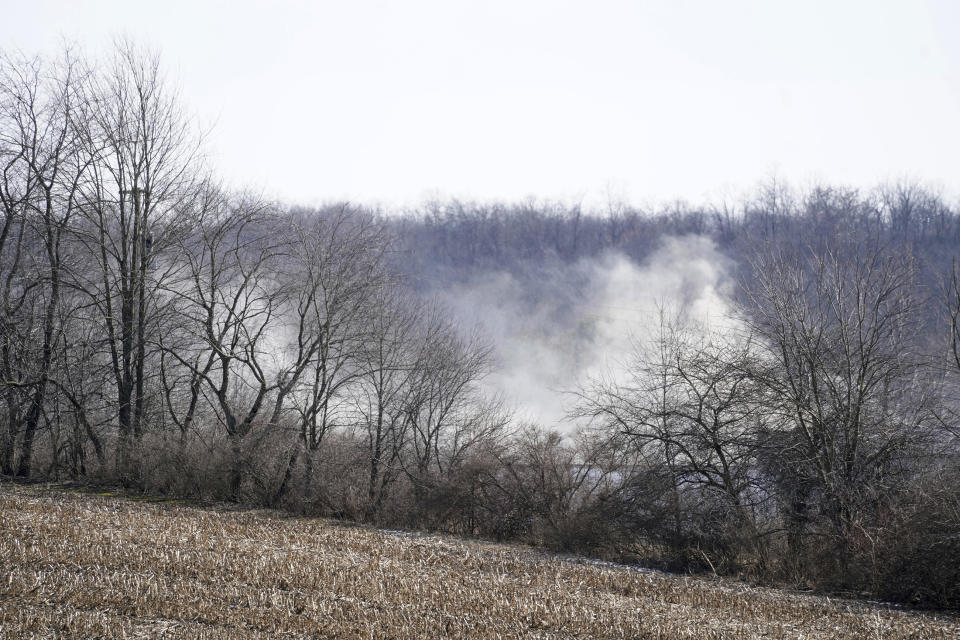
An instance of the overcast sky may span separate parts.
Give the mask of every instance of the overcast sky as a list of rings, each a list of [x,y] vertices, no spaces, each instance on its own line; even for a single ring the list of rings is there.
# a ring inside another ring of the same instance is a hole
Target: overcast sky
[[[619,2],[407,0],[403,2],[107,1],[3,1],[0,46],[32,52],[54,51],[65,38],[95,53],[121,34],[156,48],[191,112],[212,128],[209,143],[213,165],[231,182],[304,203],[346,198],[366,202],[412,204],[435,196],[510,200],[532,196],[602,204],[610,198],[642,204],[678,197],[694,201],[734,197],[774,175],[802,186],[818,180],[863,185],[907,177],[929,182],[955,197],[960,191],[960,1],[856,1]]]

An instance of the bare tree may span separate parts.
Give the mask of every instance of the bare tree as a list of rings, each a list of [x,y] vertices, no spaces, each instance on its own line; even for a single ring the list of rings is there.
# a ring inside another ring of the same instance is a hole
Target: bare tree
[[[242,481],[242,448],[244,440],[259,421],[275,425],[307,357],[300,352],[292,366],[277,354],[282,313],[289,291],[279,276],[289,243],[273,212],[257,200],[229,200],[215,190],[203,200],[203,211],[198,230],[185,237],[178,254],[183,266],[165,289],[178,318],[179,333],[169,332],[159,343],[164,359],[163,385],[170,417],[183,434],[192,427],[201,401],[211,403],[228,439],[235,458],[231,481],[232,492],[238,492]],[[174,401],[175,388],[186,386],[185,405]]]
[[[316,450],[328,430],[344,419],[339,409],[343,402],[346,389],[360,374],[356,362],[365,335],[363,317],[374,312],[375,297],[392,280],[384,262],[389,243],[381,226],[370,215],[343,205],[320,211],[305,211],[294,214],[295,243],[292,249],[291,275],[297,282],[292,305],[292,317],[296,319],[298,344],[312,342],[305,375],[294,399],[303,441],[307,449]]]
[[[683,511],[683,494],[692,491],[723,504],[723,512],[731,516],[723,531],[714,531],[715,537],[734,536],[745,542],[756,542],[758,532],[754,509],[762,498],[755,471],[765,423],[763,390],[751,373],[756,347],[752,339],[733,330],[712,330],[661,309],[659,326],[650,340],[637,340],[626,380],[599,380],[580,393],[580,402],[573,415],[588,418],[643,455],[649,464],[667,470],[672,483],[671,495],[674,544],[683,544],[689,533],[685,528],[690,519]]]
[[[131,445],[143,432],[148,384],[149,332],[156,317],[153,294],[159,286],[150,266],[171,246],[168,230],[177,229],[177,218],[190,211],[181,206],[194,196],[199,143],[174,94],[161,76],[158,57],[125,42],[118,43],[111,66],[105,72],[90,73],[77,118],[86,152],[91,157],[90,170],[80,189],[84,222],[77,235],[96,267],[88,274],[78,274],[78,285],[87,293],[103,324],[115,390],[118,434],[117,468],[122,478],[129,476]]]
[[[945,221],[946,214],[944,205],[936,193],[918,183],[906,181],[901,181],[896,183],[884,185],[879,188],[880,211],[885,215],[892,233],[897,237],[906,240],[924,236],[931,232],[942,233],[946,230]]]
[[[408,383],[411,391],[407,394],[405,413],[409,425],[408,446],[402,461],[405,474],[411,485],[419,517],[428,517],[437,522],[446,522],[447,514],[461,507],[468,487],[464,485],[464,467],[477,449],[494,447],[504,436],[510,417],[499,398],[485,396],[480,384],[493,365],[491,348],[478,333],[462,335],[459,328],[447,319],[447,311],[439,306],[427,305],[417,339],[419,352],[414,373]]]
[[[408,442],[410,423],[409,406],[424,347],[431,338],[420,333],[423,309],[419,303],[403,296],[397,288],[384,288],[379,292],[376,305],[367,320],[362,351],[359,360],[360,374],[357,391],[354,395],[355,418],[365,441],[368,473],[366,517],[373,518],[379,515],[388,490],[403,470],[401,457]]]
[[[752,291],[749,321],[764,347],[764,372],[759,378],[770,394],[767,409],[779,425],[781,447],[777,456],[790,461],[794,483],[807,489],[793,501],[793,509],[803,511],[815,506],[841,536],[855,520],[859,504],[879,489],[888,489],[895,480],[896,461],[925,435],[933,399],[922,377],[922,361],[914,339],[919,330],[914,266],[910,257],[871,246],[848,246],[838,250],[787,252],[772,252],[754,264],[758,284]]]
[[[305,494],[312,493],[314,456],[329,430],[350,425],[351,388],[362,371],[358,363],[365,337],[365,316],[375,313],[376,295],[393,280],[386,266],[386,254],[390,244],[382,226],[372,215],[344,204],[319,210],[295,210],[287,213],[291,234],[289,256],[283,268],[284,277],[291,285],[284,315],[288,323],[285,355],[292,365],[285,379],[284,396],[289,394],[291,407],[299,422],[300,446],[292,447],[280,485],[273,499],[277,502],[286,491],[301,453],[305,453]]]
[[[115,413],[112,409],[110,367],[103,357],[103,338],[99,323],[85,314],[91,309],[84,307],[84,295],[71,291],[71,301],[61,307],[60,326],[63,336],[59,342],[57,356],[57,368],[60,375],[54,380],[61,403],[66,406],[60,410],[64,420],[70,423],[68,463],[76,476],[87,474],[87,443],[92,448],[99,471],[104,472],[108,467],[108,449],[104,441],[110,427],[115,421]]]
[[[68,50],[57,63],[8,56],[0,57],[0,162],[3,170],[0,191],[3,219],[0,231],[0,268],[2,272],[2,347],[0,355],[8,420],[0,444],[0,469],[9,474],[13,469],[12,454],[18,430],[21,434],[17,475],[30,476],[33,444],[44,411],[58,342],[61,299],[65,269],[64,242],[78,208],[78,188],[91,162],[80,146],[75,124],[79,102],[78,92],[85,78]]]
[[[476,334],[462,339],[446,318],[447,312],[439,307],[429,309],[424,321],[424,341],[417,368],[417,376],[411,382],[413,389],[408,401],[407,412],[411,428],[411,440],[415,470],[413,474],[418,481],[425,481],[431,469],[443,474],[444,458],[441,454],[441,444],[448,438],[479,417],[474,414],[480,408],[476,403],[479,394],[477,385],[489,371],[492,364],[490,347]]]

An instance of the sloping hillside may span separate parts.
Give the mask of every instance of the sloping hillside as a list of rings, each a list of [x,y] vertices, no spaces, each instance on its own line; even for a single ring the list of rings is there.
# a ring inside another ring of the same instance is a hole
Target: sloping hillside
[[[0,638],[103,637],[259,638],[264,637],[396,638],[846,638],[960,638],[960,623],[955,619],[720,582],[670,576],[566,560],[515,547],[442,538],[397,535],[323,520],[290,518],[274,512],[219,510],[71,492],[62,489],[0,484]]]

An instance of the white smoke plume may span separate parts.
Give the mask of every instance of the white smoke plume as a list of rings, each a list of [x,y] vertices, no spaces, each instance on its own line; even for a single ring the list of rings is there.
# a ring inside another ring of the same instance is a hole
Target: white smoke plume
[[[732,322],[728,300],[731,287],[730,264],[709,238],[698,236],[667,237],[645,263],[637,265],[622,254],[614,253],[537,273],[533,281],[529,278],[522,282],[506,272],[489,272],[475,276],[468,284],[450,287],[438,295],[466,326],[478,323],[493,342],[501,367],[485,381],[490,391],[500,394],[517,410],[517,417],[566,432],[574,427],[565,418],[573,398],[568,393],[593,376],[602,374],[619,379],[630,358],[634,344],[659,322],[660,308],[682,309],[687,319],[718,329]]]

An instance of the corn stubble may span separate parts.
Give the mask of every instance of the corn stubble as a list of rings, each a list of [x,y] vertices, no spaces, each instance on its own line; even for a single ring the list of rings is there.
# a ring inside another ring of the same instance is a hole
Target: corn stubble
[[[620,568],[579,563],[510,546],[432,537],[405,537],[325,520],[288,518],[273,512],[217,510],[19,486],[0,486],[0,638],[101,637],[264,638],[268,637],[391,638],[765,638],[960,638],[960,623],[955,619],[748,587],[736,583],[651,574]]]

